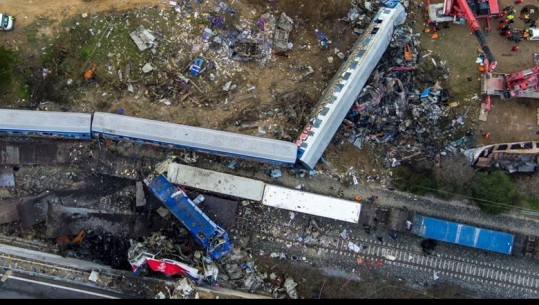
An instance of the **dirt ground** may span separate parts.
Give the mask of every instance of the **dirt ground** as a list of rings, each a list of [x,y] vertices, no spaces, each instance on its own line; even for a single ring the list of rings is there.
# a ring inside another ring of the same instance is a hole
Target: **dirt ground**
[[[537,109],[539,104],[536,100],[528,99],[516,99],[502,100],[498,97],[491,97],[492,109],[486,122],[479,121],[480,103],[483,99],[477,99],[470,102],[468,100],[480,93],[480,73],[475,60],[478,55],[479,43],[467,25],[450,24],[450,29],[443,29],[439,32],[440,36],[437,40],[430,39],[430,34],[426,33],[421,34],[422,47],[440,54],[440,57],[446,61],[450,71],[449,85],[453,94],[461,105],[459,110],[466,111],[466,107],[470,107],[469,114],[467,118],[469,124],[477,127],[479,144],[485,144],[518,141],[538,140]],[[493,19],[491,23],[492,32],[487,37],[487,43],[498,63],[495,73],[508,73],[517,72],[533,66],[533,53],[539,52],[539,42],[524,40],[518,44],[521,49],[517,52],[511,52],[511,47],[516,44],[499,35],[497,28],[499,20]],[[516,28],[526,28],[524,22],[518,18],[520,10],[527,5],[539,5],[536,0],[524,0],[522,4],[515,6],[517,13],[512,26]],[[492,136],[489,142],[481,136],[480,130],[490,131]],[[515,4],[511,0],[499,0],[500,8]],[[482,26],[486,25],[483,19],[479,21]],[[425,24],[421,23],[417,30]]]

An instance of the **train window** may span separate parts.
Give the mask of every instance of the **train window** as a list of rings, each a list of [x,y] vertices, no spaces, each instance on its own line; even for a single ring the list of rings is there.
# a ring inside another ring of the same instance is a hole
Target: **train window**
[[[374,22],[375,23],[379,24],[383,22],[383,20],[381,19],[378,19],[374,20]]]
[[[360,58],[364,55],[366,51],[364,50],[360,50],[357,55],[358,58]]]
[[[342,78],[344,80],[348,80],[350,78],[351,74],[350,72],[346,72],[346,74],[345,72]]]
[[[328,99],[328,103],[327,101],[328,104],[333,104],[337,99],[337,97],[333,95]]]
[[[325,107],[321,110],[320,115],[323,116],[327,115],[329,111],[329,107]]]
[[[352,69],[356,69],[359,62],[358,61],[354,61],[350,64],[349,68]]]
[[[539,142],[536,142],[536,148],[539,148]]]
[[[514,144],[510,146],[510,149],[521,149],[521,145],[519,144]]]
[[[379,29],[380,28],[376,27],[371,31],[371,35],[373,35],[377,33]]]
[[[318,119],[314,119],[313,126],[313,127],[318,128],[320,127],[322,120]]]
[[[362,44],[364,45],[362,46],[368,46],[369,42],[370,44],[371,38],[369,37],[365,39]]]
[[[527,142],[523,144],[523,148],[525,149],[529,149],[533,148],[533,146],[531,142]]]
[[[337,84],[335,88],[335,92],[341,92],[344,86],[343,84]]]
[[[498,146],[497,149],[498,150],[506,150],[508,147],[508,145],[504,144],[502,144]]]

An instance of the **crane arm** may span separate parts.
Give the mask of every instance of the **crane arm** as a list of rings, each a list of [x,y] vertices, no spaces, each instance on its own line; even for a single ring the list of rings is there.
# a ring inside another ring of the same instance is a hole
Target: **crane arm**
[[[477,38],[484,53],[489,63],[486,66],[488,73],[495,69],[497,63],[491,51],[486,42],[485,37],[481,29],[481,27],[475,16],[468,5],[467,0],[457,0],[460,8],[464,14],[466,20],[469,26],[474,34]]]

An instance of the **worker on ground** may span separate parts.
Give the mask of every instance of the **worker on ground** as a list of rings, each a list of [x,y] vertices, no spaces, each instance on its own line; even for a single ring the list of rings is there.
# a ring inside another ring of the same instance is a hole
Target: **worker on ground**
[[[509,30],[507,30],[504,32],[504,36],[507,38],[510,38],[511,36],[511,30],[507,29]]]
[[[523,1],[524,0],[516,0],[514,1],[515,5],[521,4]]]
[[[490,140],[491,136],[491,134],[488,130],[486,134],[485,133],[485,138],[486,140]]]
[[[506,16],[506,20],[508,20],[508,23],[514,23],[514,15],[512,14],[510,14]]]
[[[368,201],[374,202],[380,197],[377,195],[373,195],[367,199],[370,200]]]
[[[514,8],[514,6],[507,6],[503,8],[503,11],[506,12],[512,11]]]
[[[484,72],[485,71],[485,67],[483,63],[482,62],[479,66],[479,70],[480,72]]]
[[[522,37],[523,39],[527,39],[529,36],[529,30],[527,29],[523,31]]]
[[[535,27],[536,25],[536,21],[535,20],[531,20],[529,23],[530,28],[531,27]]]
[[[521,10],[519,18],[522,20],[526,20],[529,19],[529,9],[526,7]]]
[[[519,46],[513,46],[511,50],[511,51],[516,52],[520,51],[519,50]]]

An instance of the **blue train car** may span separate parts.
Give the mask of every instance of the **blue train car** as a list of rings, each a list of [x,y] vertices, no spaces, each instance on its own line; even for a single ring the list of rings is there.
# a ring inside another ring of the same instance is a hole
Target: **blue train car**
[[[204,246],[207,251],[208,256],[213,259],[218,259],[224,256],[232,247],[232,243],[228,235],[225,231],[206,216],[188,197],[180,188],[168,181],[164,175],[160,175],[155,177],[143,180],[151,191],[190,232],[200,244]]]
[[[434,218],[416,214],[413,222],[412,233],[423,237],[457,244],[471,247],[510,255],[512,251],[514,236],[508,233],[490,230]]]

